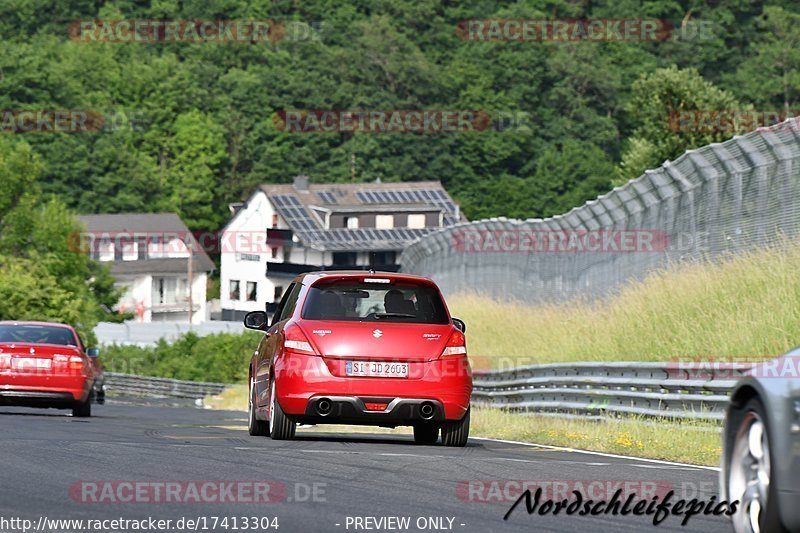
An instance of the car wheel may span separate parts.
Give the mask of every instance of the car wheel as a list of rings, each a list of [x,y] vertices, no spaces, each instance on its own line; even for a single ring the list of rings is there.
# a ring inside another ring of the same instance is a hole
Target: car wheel
[[[445,446],[458,447],[462,447],[466,445],[469,436],[470,418],[470,408],[468,408],[463,418],[458,421],[446,421],[442,427],[442,441]]]
[[[434,444],[438,440],[439,432],[439,427],[434,424],[415,424],[413,428],[414,439],[415,443],[425,445]]]
[[[731,453],[728,459],[728,494],[730,501],[740,501],[739,505],[732,518],[734,529],[737,533],[779,532],[787,530],[781,526],[778,514],[775,488],[771,481],[772,461],[767,420],[764,407],[758,398],[749,400],[737,418],[739,422],[731,426],[734,430]]]
[[[294,438],[296,427],[295,423],[291,419],[285,415],[276,398],[275,384],[275,380],[273,377],[270,383],[270,403],[269,434],[273,440],[290,440]]]
[[[248,431],[251,436],[266,436],[269,431],[268,423],[265,421],[257,419],[256,415],[255,388],[255,381],[252,376],[249,383],[248,422]]]
[[[84,401],[74,404],[72,408],[72,416],[75,417],[85,418],[86,417],[91,417],[91,408],[92,400],[91,395]]]

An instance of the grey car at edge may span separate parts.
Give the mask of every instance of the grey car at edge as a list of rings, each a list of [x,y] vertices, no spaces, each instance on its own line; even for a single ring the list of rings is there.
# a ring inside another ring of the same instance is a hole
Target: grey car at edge
[[[723,499],[740,502],[732,518],[734,530],[738,532],[770,533],[775,532],[800,532],[800,346],[771,361],[754,365],[734,386],[725,419],[720,476],[720,485]]]

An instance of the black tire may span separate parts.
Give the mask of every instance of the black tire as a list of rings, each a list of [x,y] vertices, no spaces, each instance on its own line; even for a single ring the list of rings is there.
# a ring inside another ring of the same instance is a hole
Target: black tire
[[[434,424],[417,424],[413,426],[414,440],[416,444],[427,445],[434,444],[437,442],[439,434],[439,427]]]
[[[446,421],[442,427],[442,441],[445,446],[454,447],[464,447],[468,441],[470,422],[470,408],[468,408],[463,418],[458,421]]]
[[[269,426],[267,421],[259,420],[257,417],[257,409],[256,409],[254,384],[251,377],[249,384],[248,421],[248,431],[250,436],[266,436],[269,432]]]
[[[91,395],[83,402],[80,402],[73,405],[72,410],[72,417],[84,418],[91,417],[91,408],[92,400]]]
[[[274,440],[290,440],[294,438],[296,429],[296,424],[289,417],[285,415],[276,397],[275,386],[275,381],[273,377],[270,383],[270,408],[269,433],[270,437]]]
[[[740,500],[737,512],[733,515],[732,520],[735,531],[748,533],[754,531],[749,522],[746,504],[740,494],[732,494],[733,490],[732,477],[736,475],[733,470],[742,471],[734,463],[741,463],[741,459],[737,459],[744,448],[749,428],[755,423],[761,423],[766,437],[765,453],[759,454],[766,458],[771,469],[769,487],[766,492],[766,505],[761,507],[758,517],[759,529],[763,532],[788,533],[787,529],[783,526],[780,520],[780,514],[777,503],[777,487],[771,474],[775,469],[780,468],[773,459],[772,449],[773,437],[764,405],[758,397],[752,397],[741,410],[733,411],[729,414],[726,457],[726,480],[728,500]]]

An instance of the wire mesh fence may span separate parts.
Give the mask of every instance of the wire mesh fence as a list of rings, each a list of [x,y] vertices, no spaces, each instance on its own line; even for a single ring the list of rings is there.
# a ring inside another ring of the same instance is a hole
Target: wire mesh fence
[[[761,129],[727,141],[690,151],[678,158],[562,215],[544,219],[514,220],[499,218],[459,224],[424,237],[407,248],[401,257],[402,271],[433,277],[446,294],[473,290],[501,298],[517,298],[533,303],[561,301],[577,296],[593,298],[606,295],[630,280],[642,279],[651,271],[676,261],[711,260],[725,254],[786,242],[800,233],[800,121],[793,119],[776,126]]]

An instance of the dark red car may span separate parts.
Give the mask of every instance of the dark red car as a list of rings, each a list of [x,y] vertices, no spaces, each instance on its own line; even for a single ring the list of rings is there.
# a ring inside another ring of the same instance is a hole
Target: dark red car
[[[292,439],[297,423],[362,424],[389,427],[413,425],[415,441],[424,444],[436,443],[441,429],[443,445],[465,446],[469,432],[472,377],[467,355],[464,322],[451,318],[439,289],[431,280],[411,275],[344,271],[338,272],[307,273],[296,278],[288,288],[269,325],[266,313],[259,311],[249,313],[244,320],[246,327],[266,331],[252,359],[249,373],[250,393],[249,430],[251,435],[269,435],[274,439]]]
[[[98,353],[97,349],[86,349],[79,335],[71,326],[57,323],[0,321],[0,405],[9,405],[71,409],[74,417],[91,417],[91,403],[94,398],[99,403],[104,403],[103,375],[102,370],[97,359]]]

